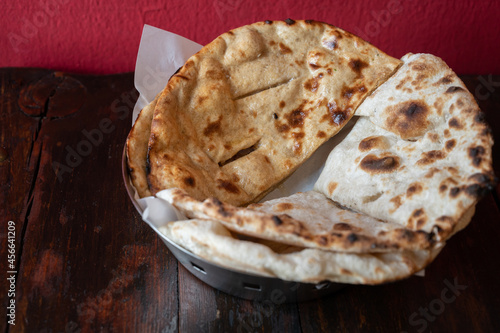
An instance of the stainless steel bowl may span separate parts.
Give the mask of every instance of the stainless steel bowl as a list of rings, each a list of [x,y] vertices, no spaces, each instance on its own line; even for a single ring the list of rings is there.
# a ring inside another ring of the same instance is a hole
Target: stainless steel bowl
[[[269,301],[275,304],[311,300],[330,294],[340,289],[345,285],[336,283],[326,282],[315,284],[287,281],[276,278],[267,277],[250,274],[226,268],[212,263],[188,251],[176,244],[166,237],[154,226],[148,223],[158,234],[170,251],[183,266],[195,276],[212,287],[228,294],[250,300],[261,301]],[[142,209],[134,197],[135,191],[130,181],[126,160],[126,153],[124,148],[122,159],[122,170],[123,178],[129,197],[139,213],[142,215]]]

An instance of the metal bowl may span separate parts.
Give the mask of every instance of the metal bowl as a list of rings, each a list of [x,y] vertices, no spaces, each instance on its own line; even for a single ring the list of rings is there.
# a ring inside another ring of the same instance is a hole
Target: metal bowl
[[[344,286],[343,284],[333,283],[327,281],[315,284],[289,281],[282,280],[278,278],[266,277],[247,273],[223,267],[210,262],[186,250],[173,242],[164,235],[154,226],[148,223],[163,241],[170,251],[183,266],[191,273],[202,281],[214,288],[231,295],[250,300],[261,301],[269,301],[275,304],[280,304],[288,302],[306,301],[316,299],[339,290]],[[143,211],[139,204],[135,198],[135,190],[130,181],[129,176],[126,159],[126,152],[124,148],[122,159],[122,171],[124,183],[128,194],[137,211],[142,215]]]

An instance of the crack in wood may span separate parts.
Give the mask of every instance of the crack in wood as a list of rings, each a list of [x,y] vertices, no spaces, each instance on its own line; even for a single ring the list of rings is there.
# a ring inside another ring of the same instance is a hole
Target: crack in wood
[[[78,111],[84,103],[87,90],[85,86],[78,80],[70,76],[63,76],[53,73],[51,73],[35,82],[29,84],[22,88],[18,100],[21,112],[30,117],[37,118],[37,117],[58,119],[66,117]]]
[[[25,223],[26,223],[31,211],[31,205],[32,205],[34,189],[35,189],[41,162],[41,158],[43,146],[43,144],[40,144],[39,146],[37,159],[33,166],[33,174],[32,179],[28,193],[27,200],[27,207],[24,218]],[[32,159],[31,158],[33,151],[33,147],[30,153],[29,159]]]
[[[41,158],[42,154],[43,144],[40,144],[39,146],[37,159],[33,166],[33,175],[31,181],[30,186],[26,200],[24,206],[25,208],[21,216],[23,216],[21,230],[19,239],[19,243],[16,248],[17,248],[17,256],[15,266],[15,272],[16,290],[18,290],[20,281],[19,277],[22,276],[21,271],[21,265],[26,234],[28,226],[29,219],[33,205],[34,199],[34,192],[36,185],[41,162]],[[34,145],[32,142],[28,160],[30,160],[33,153]],[[10,326],[12,325],[7,325],[6,333],[10,331]]]

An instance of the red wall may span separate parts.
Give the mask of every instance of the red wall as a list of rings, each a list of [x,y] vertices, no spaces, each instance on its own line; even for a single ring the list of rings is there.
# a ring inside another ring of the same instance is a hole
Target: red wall
[[[289,18],[300,19],[313,19],[327,22],[359,35],[393,56],[400,57],[408,52],[428,52],[441,57],[459,74],[500,74],[500,1],[416,0],[327,1],[293,0],[284,1],[258,0],[214,0],[208,1],[168,0],[164,1],[102,0],[21,0],[2,3],[2,17],[0,21],[0,66],[41,67],[80,73],[112,73],[133,71],[143,24],[149,24],[184,36],[202,44],[206,44],[220,34],[235,27],[267,19],[276,20]]]

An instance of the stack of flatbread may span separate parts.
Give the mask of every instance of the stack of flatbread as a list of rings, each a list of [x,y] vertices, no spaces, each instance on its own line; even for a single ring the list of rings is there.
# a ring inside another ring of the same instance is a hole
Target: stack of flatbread
[[[151,104],[142,110],[127,140],[127,156],[131,180],[141,197],[152,195],[167,201],[186,216],[186,220],[167,223],[161,230],[170,239],[190,251],[216,264],[240,271],[294,281],[317,282],[328,280],[333,282],[375,284],[404,278],[419,271],[432,261],[453,234],[466,226],[474,214],[475,204],[494,182],[491,160],[492,137],[479,108],[463,83],[441,59],[427,54],[408,54],[398,61],[359,38],[331,25],[312,21],[266,21],[235,29],[220,36],[188,60]],[[294,172],[321,145],[339,132],[349,122],[355,122],[345,137],[331,152],[313,190],[263,202],[257,202]]]

